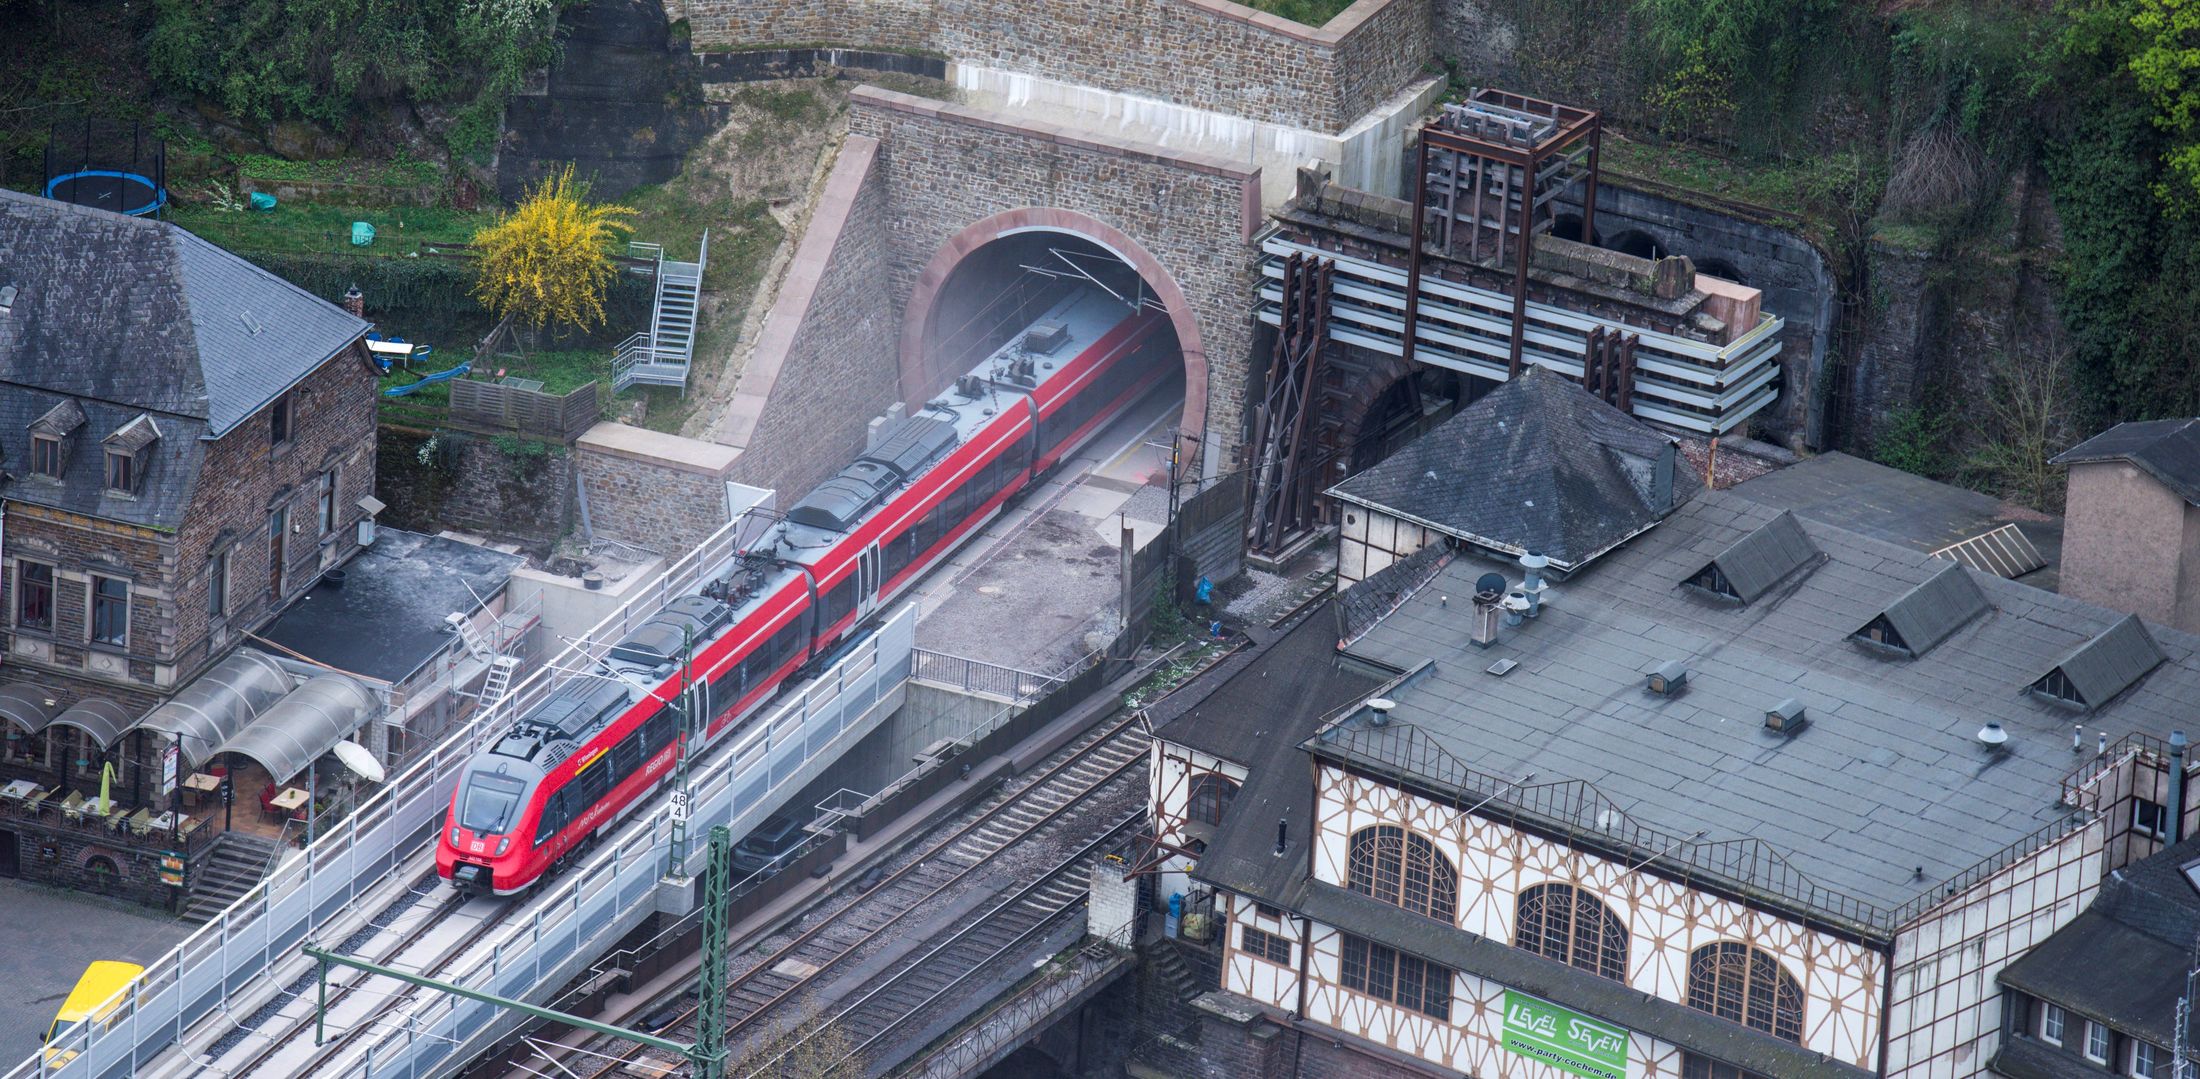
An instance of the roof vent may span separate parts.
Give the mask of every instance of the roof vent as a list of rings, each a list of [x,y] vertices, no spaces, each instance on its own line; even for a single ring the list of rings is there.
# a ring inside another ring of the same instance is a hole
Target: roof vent
[[[1024,348],[1028,351],[1040,354],[1051,354],[1068,341],[1069,333],[1067,326],[1060,321],[1043,321],[1032,326],[1026,331],[1024,339]]]
[[[1977,732],[1976,737],[1980,744],[1990,749],[1997,749],[2001,747],[2009,740],[2009,736],[2004,727],[1997,721],[1989,721]]]
[[[1796,699],[1789,697],[1765,712],[1765,729],[1784,735],[1792,735],[1800,732],[1809,722],[1804,706]]]
[[[1387,725],[1389,718],[1389,714],[1396,706],[1396,702],[1391,699],[1378,697],[1368,700],[1366,704],[1370,712],[1370,723],[1378,727]]]
[[[11,285],[0,286],[0,314],[11,312],[18,293],[18,287]]]
[[[263,328],[259,321],[248,311],[240,311],[238,316],[248,333],[255,336],[261,333]]]
[[[1677,660],[1665,662],[1647,675],[1647,688],[1651,693],[1668,697],[1678,696],[1686,687],[1689,672],[1684,663]]]

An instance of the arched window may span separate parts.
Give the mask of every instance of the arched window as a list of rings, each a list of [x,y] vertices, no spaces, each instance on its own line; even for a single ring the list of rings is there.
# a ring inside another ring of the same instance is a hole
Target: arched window
[[[1689,1006],[1796,1043],[1801,1043],[1803,998],[1798,984],[1769,952],[1740,942],[1720,941],[1695,950],[1691,955],[1687,985]]]
[[[1194,775],[1191,780],[1187,816],[1190,821],[1219,825],[1231,801],[1239,790],[1239,784],[1217,773],[1202,772]]]
[[[1592,893],[1568,884],[1549,883],[1533,886],[1522,892],[1516,904],[1517,924],[1515,946],[1616,981],[1626,982],[1629,935],[1607,906]]]
[[[1349,887],[1359,892],[1449,925],[1455,922],[1457,879],[1453,865],[1425,838],[1388,824],[1367,827],[1351,835],[1349,857]]]

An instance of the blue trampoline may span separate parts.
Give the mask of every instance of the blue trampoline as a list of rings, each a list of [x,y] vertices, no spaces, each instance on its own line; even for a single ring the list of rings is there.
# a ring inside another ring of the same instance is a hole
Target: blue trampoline
[[[167,200],[166,190],[152,178],[141,174],[111,169],[89,169],[67,173],[48,180],[44,193],[47,198],[137,216],[156,213],[164,207]]]
[[[133,216],[159,215],[167,204],[164,142],[133,122],[127,125],[85,118],[80,126],[54,122],[46,149],[43,193],[50,199]]]

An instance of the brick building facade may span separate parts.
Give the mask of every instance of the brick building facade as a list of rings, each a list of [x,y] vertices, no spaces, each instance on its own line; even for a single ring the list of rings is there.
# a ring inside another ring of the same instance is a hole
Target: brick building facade
[[[103,762],[114,760],[125,788],[144,782],[152,739],[123,733],[129,722],[202,671],[354,551],[374,479],[376,381],[362,347],[367,323],[175,227],[0,191],[0,247],[12,252],[0,312],[0,448],[9,475],[0,490],[0,643],[0,728],[7,730],[6,762],[79,790],[96,787]]]

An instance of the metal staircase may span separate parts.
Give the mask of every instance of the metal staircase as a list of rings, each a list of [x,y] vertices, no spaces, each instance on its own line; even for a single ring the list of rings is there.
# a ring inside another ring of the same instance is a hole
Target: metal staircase
[[[655,297],[651,330],[631,336],[618,347],[613,366],[614,392],[621,392],[634,385],[677,386],[684,394],[695,341],[701,283],[708,255],[708,232],[704,232],[696,262],[666,260],[659,245],[631,244],[635,254],[655,256]]]

